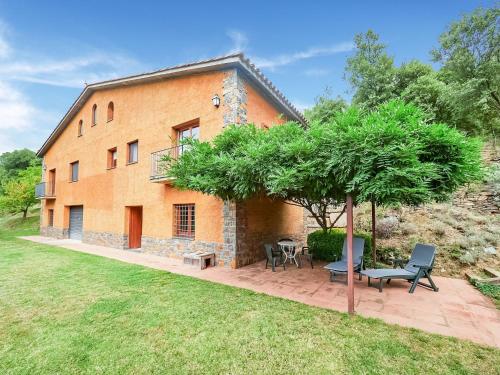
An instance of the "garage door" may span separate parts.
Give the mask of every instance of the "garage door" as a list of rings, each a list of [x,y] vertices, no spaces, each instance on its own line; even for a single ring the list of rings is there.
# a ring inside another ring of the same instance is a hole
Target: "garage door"
[[[81,240],[82,238],[83,222],[83,206],[71,206],[70,210],[69,237],[72,239]]]

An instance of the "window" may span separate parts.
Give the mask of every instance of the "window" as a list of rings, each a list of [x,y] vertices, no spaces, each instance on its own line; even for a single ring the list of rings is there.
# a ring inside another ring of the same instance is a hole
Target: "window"
[[[54,211],[53,209],[49,209],[48,212],[48,225],[49,227],[53,227],[54,221]]]
[[[95,103],[92,108],[92,126],[95,126],[97,123],[97,106]]]
[[[138,161],[138,142],[137,140],[129,143],[128,144],[128,151],[127,162],[128,164],[137,163]]]
[[[175,213],[174,221],[174,235],[178,237],[189,238],[195,238],[195,204],[178,204],[174,206],[174,215]]]
[[[182,154],[184,150],[187,150],[188,145],[182,145],[182,141],[188,138],[197,139],[199,139],[199,124],[197,123],[192,125],[191,125],[181,128],[177,130],[177,138],[179,147],[178,152],[180,156]]]
[[[70,163],[70,182],[74,182],[78,181],[79,167],[79,163],[80,162],[76,161],[72,163]]]
[[[78,124],[78,137],[82,136],[83,132],[83,120],[80,120]]]
[[[117,167],[117,149],[116,147],[108,150],[108,156],[107,167],[108,169],[112,169]]]
[[[113,120],[114,116],[114,104],[111,100],[111,102],[109,102],[107,110],[107,122],[109,122]]]

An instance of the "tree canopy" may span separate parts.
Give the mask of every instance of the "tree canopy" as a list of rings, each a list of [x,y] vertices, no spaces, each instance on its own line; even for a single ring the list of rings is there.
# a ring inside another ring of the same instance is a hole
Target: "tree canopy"
[[[379,41],[379,35],[369,29],[366,33],[357,34],[354,39],[356,47],[355,54],[347,59],[345,71],[345,77],[355,91],[352,100],[353,104],[365,109],[370,110],[387,101],[394,98],[394,76],[395,70],[393,58],[388,55],[386,51],[386,45]]]
[[[41,174],[41,167],[36,165],[32,165],[19,172],[17,177],[9,179],[4,185],[4,194],[0,196],[0,211],[10,213],[23,213],[23,217],[26,218],[28,209],[37,202],[35,195],[35,185],[39,182]]]
[[[338,113],[346,110],[348,106],[347,102],[339,96],[332,98],[330,92],[329,88],[325,89],[325,93],[317,97],[315,101],[315,105],[311,108],[305,110],[304,115],[309,122],[317,121],[322,122],[328,122],[332,120]]]
[[[20,172],[32,165],[41,165],[41,159],[36,156],[35,152],[28,149],[20,149],[10,152],[6,152],[0,155],[0,195],[4,193],[4,188],[8,181],[19,176]]]
[[[351,194],[357,204],[371,200],[383,205],[398,204],[415,205],[435,200],[444,200],[461,185],[481,177],[480,146],[478,142],[443,124],[428,124],[422,111],[415,106],[398,101],[392,101],[378,107],[376,111],[366,113],[354,107],[339,113],[329,122],[314,121],[306,128],[297,123],[291,122],[264,130],[251,125],[242,126],[232,125],[215,138],[212,143],[189,140],[190,148],[178,160],[168,159],[168,177],[175,177],[175,187],[211,194],[226,200],[242,200],[261,194],[303,207],[309,211],[321,227],[326,230],[333,226],[326,214],[328,206],[343,203],[347,193]]]
[[[499,22],[500,8],[494,7],[486,10],[480,8],[451,24],[439,39],[439,46],[430,52],[434,61],[442,64],[440,69],[434,70],[432,66],[413,60],[397,67],[377,34],[372,30],[356,35],[355,40],[356,48],[354,54],[346,61],[345,76],[353,90],[353,104],[367,111],[375,110],[378,105],[392,99],[401,99],[415,104],[421,108],[430,122],[442,122],[472,134],[490,134],[494,139],[500,128],[500,46]]]
[[[459,118],[471,128],[477,128],[486,127],[493,135],[497,132],[500,125],[500,25],[499,19],[500,10],[497,6],[489,9],[478,8],[470,14],[464,15],[459,21],[453,22],[439,38],[439,46],[431,51],[434,61],[442,63],[441,74],[442,79],[449,85],[451,97],[458,111]]]

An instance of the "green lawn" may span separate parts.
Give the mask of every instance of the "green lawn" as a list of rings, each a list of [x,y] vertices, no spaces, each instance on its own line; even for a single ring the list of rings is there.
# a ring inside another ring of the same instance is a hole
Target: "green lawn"
[[[14,236],[32,232],[37,219],[21,224],[3,219],[0,223],[0,374],[54,374],[58,373],[121,374],[183,374],[187,373],[274,374],[500,374],[500,351],[463,341],[390,325],[377,320],[358,317],[350,318],[343,314],[261,294],[58,248],[17,240]]]

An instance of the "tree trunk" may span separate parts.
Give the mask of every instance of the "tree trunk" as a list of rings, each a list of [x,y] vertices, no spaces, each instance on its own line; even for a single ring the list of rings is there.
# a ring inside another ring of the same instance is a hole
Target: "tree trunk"
[[[27,218],[28,207],[27,209],[26,207],[23,211],[23,220]]]
[[[374,200],[372,200],[371,203],[371,212],[372,218],[371,216],[372,232],[372,237],[371,241],[372,251],[372,263],[373,261],[372,267],[376,269],[376,204]]]
[[[354,314],[354,280],[353,257],[353,234],[354,230],[353,225],[353,201],[351,195],[347,195],[346,201],[347,221],[346,235],[347,241],[347,283],[348,285],[347,290],[348,308],[348,312],[350,315]]]

